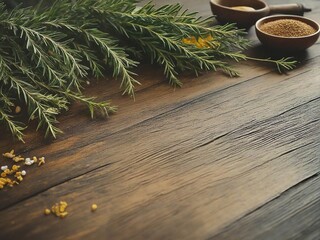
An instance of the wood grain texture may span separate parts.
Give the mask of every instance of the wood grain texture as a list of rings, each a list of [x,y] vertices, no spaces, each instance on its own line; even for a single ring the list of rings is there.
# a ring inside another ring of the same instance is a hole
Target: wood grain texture
[[[36,135],[28,132],[27,144],[14,143],[8,139],[0,138],[0,150],[14,148],[26,155],[45,155],[48,160],[44,167],[31,169],[23,183],[14,188],[0,191],[0,221],[7,224],[0,224],[0,239],[129,239],[320,239],[319,221],[320,123],[320,48],[319,43],[300,56],[301,62],[297,69],[285,75],[279,75],[266,66],[252,62],[245,62],[236,66],[242,74],[241,78],[230,79],[219,73],[208,73],[196,78],[185,75],[183,89],[173,89],[161,78],[161,69],[145,65],[139,70],[142,86],[138,88],[136,100],[121,96],[117,82],[101,80],[89,88],[87,93],[106,99],[112,98],[113,102],[120,107],[119,112],[106,121],[96,120],[92,121],[83,113],[84,108],[76,105],[59,119],[65,134],[51,143],[45,143]],[[43,209],[60,200],[66,200],[69,204],[69,216],[63,220],[43,215]],[[185,6],[199,11],[205,15],[210,15],[207,1],[184,0]],[[315,9],[307,16],[319,20],[320,2],[310,0],[305,2]],[[257,44],[249,53],[260,56],[267,56],[268,52]],[[98,210],[94,213],[90,212],[91,203],[98,203]],[[251,30],[249,37],[257,41]],[[160,4],[166,1],[156,1]]]
[[[241,239],[288,239],[292,240],[299,239],[314,240],[319,239],[320,219],[320,178],[318,173],[317,175],[312,176],[299,184],[294,186],[286,191],[277,198],[267,203],[255,211],[241,218],[231,225],[221,231],[221,233],[210,238],[210,240],[219,239],[234,239],[234,235]]]

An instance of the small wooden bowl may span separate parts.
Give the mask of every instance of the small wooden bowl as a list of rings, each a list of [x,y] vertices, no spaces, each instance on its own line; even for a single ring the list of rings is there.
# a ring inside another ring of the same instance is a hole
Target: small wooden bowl
[[[210,4],[212,12],[216,17],[219,22],[223,24],[230,23],[236,23],[239,28],[244,28],[248,29],[255,24],[257,20],[268,15],[269,13],[269,9],[264,1],[260,0],[235,0],[237,1],[229,0],[210,0]],[[255,11],[243,11],[231,8],[235,6],[246,6],[251,7],[255,9]]]
[[[295,52],[302,51],[308,48],[314,44],[318,40],[320,32],[320,28],[319,24],[312,20],[304,17],[291,15],[275,15],[266,17],[265,17],[257,21],[255,25],[256,33],[258,38],[263,44],[271,49],[273,49],[284,52]],[[298,20],[305,23],[314,28],[316,32],[310,35],[303,36],[299,37],[283,37],[269,34],[265,32],[261,31],[260,27],[265,23],[281,19],[291,19]]]

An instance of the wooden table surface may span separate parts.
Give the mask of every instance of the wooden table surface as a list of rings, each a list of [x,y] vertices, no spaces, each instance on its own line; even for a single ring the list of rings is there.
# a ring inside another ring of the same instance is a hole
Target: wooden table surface
[[[320,240],[320,41],[298,57],[301,63],[296,69],[286,74],[280,75],[267,65],[249,61],[234,65],[242,73],[240,78],[229,78],[220,73],[207,73],[199,77],[185,76],[183,88],[172,89],[163,78],[161,69],[153,66],[144,66],[139,69],[139,80],[143,83],[137,90],[135,101],[120,94],[119,83],[113,80],[100,80],[86,91],[88,95],[97,95],[102,99],[111,99],[118,106],[120,111],[107,120],[91,120],[82,106],[72,105],[71,111],[59,117],[60,126],[65,133],[52,142],[44,142],[40,134],[35,134],[31,129],[26,132],[26,144],[14,142],[9,135],[1,134],[0,149],[2,153],[13,148],[25,156],[46,156],[47,163],[40,167],[31,167],[23,183],[11,189],[0,190],[0,239],[219,239],[304,239]],[[43,210],[61,200],[67,201],[69,215],[64,219],[44,215]],[[211,15],[208,0],[181,0],[185,7],[199,12],[204,16]],[[248,54],[267,57],[270,53],[260,46],[251,28],[248,36],[255,42]],[[305,16],[320,22],[320,0],[308,0],[303,3],[314,10]],[[89,208],[95,202],[98,206],[97,212],[92,213]],[[273,1],[268,3],[292,2],[293,1]],[[172,2],[168,0],[161,0],[159,4]]]

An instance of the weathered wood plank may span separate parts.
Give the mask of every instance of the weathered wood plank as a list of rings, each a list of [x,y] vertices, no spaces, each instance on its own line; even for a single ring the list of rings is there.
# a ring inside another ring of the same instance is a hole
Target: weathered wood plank
[[[277,198],[267,203],[262,207],[251,213],[239,219],[216,235],[210,238],[212,240],[218,240],[222,239],[226,240],[233,239],[236,235],[238,239],[256,240],[255,239],[265,240],[269,239],[296,240],[296,239],[313,240],[320,239],[320,178],[318,174],[305,181],[291,188],[282,194]]]
[[[30,155],[46,155],[49,162],[40,169],[31,169],[22,185],[0,192],[0,221],[7,224],[0,224],[0,239],[16,239],[22,236],[26,239],[107,239],[201,239],[206,238],[221,239],[251,239],[268,239],[272,237],[318,239],[319,216],[319,184],[320,142],[320,91],[319,62],[320,48],[319,43],[299,57],[304,61],[299,68],[285,75],[276,74],[260,64],[248,62],[237,65],[243,77],[231,80],[217,73],[204,74],[196,80],[186,75],[184,88],[173,90],[163,80],[160,69],[152,68],[142,69],[140,79],[144,83],[138,90],[135,102],[119,95],[117,82],[102,83],[89,89],[88,94],[97,94],[103,99],[111,97],[121,111],[106,122],[96,120],[92,121],[82,114],[83,108],[74,106],[71,112],[59,118],[66,133],[51,144],[44,144],[34,133],[27,136],[28,145],[14,144],[8,140],[0,139],[0,149],[13,147]],[[60,200],[67,200],[70,205],[68,218],[63,220],[42,216],[43,209]],[[198,2],[186,0],[186,7],[200,11],[204,15],[211,15],[210,10]],[[308,17],[319,19],[319,2],[310,0],[307,5],[316,9]],[[270,54],[257,45],[250,54],[264,56]],[[99,207],[96,213],[89,212],[91,203],[97,203]],[[257,229],[257,222],[268,226]],[[161,4],[169,1],[157,1]],[[279,218],[280,209],[283,217]],[[291,227],[299,222],[298,227]]]
[[[223,227],[274,198],[294,185],[317,173],[320,159],[319,145],[320,141],[320,98],[318,89],[320,82],[316,71],[306,69],[305,73],[286,79],[274,75],[261,77],[196,99],[172,111],[113,135],[111,139],[103,139],[72,154],[83,160],[89,159],[95,165],[110,163],[107,167],[101,167],[33,197],[1,212],[0,220],[15,221],[9,228],[1,231],[4,237],[16,237],[37,222],[44,224],[30,231],[24,237],[31,239],[46,235],[52,238],[67,237],[71,238],[85,237],[91,239],[106,237],[113,238],[195,239],[209,237]],[[64,220],[62,230],[58,220],[42,216],[42,208],[59,199],[64,199],[71,203],[69,218]],[[102,206],[96,215],[90,215],[89,207],[93,200]],[[50,173],[58,178],[63,174],[50,162]],[[70,162],[66,162],[69,172],[85,165],[75,166]],[[18,218],[22,211],[30,223]],[[304,86],[304,91],[300,91],[300,84]],[[271,108],[266,103],[273,104]]]
[[[301,68],[289,74],[287,81],[280,75],[273,73],[245,82],[240,83],[228,88],[218,89],[201,97],[200,92],[202,88],[186,88],[178,90],[182,99],[188,96],[187,100],[171,105],[170,109],[175,113],[175,109],[191,106],[187,117],[175,119],[172,123],[165,119],[170,130],[175,130],[176,122],[181,122],[181,126],[190,127],[190,121],[194,124],[201,124],[201,127],[194,132],[190,129],[189,139],[195,134],[209,133],[213,136],[218,136],[234,129],[241,125],[254,120],[278,114],[304,102],[312,100],[319,95],[319,84],[317,72],[313,70],[318,60],[314,59],[306,68]],[[92,122],[89,126],[79,125],[75,132],[82,131],[82,135],[74,134],[65,141],[61,140],[54,144],[44,146],[37,151],[37,155],[45,155],[52,160],[39,171],[31,171],[30,178],[26,180],[19,190],[9,190],[1,191],[2,200],[1,209],[29,196],[91,170],[110,163],[109,159],[102,156],[110,156],[110,148],[122,149],[118,147],[125,144],[116,134],[110,134],[108,130],[113,121],[118,120],[115,115],[108,126],[100,122]],[[177,94],[173,94],[167,91],[168,86],[159,85],[158,89],[154,88],[150,91],[143,92],[143,101],[158,93],[157,102],[172,102]],[[160,111],[157,115],[157,110],[149,110],[150,116],[164,115]],[[185,133],[176,135],[174,141],[186,138]],[[149,105],[150,109],[157,109],[156,101],[151,101]],[[234,118],[239,118],[233,123],[227,121]],[[193,139],[201,143],[204,139]],[[137,106],[139,111],[146,111]],[[90,164],[83,160],[90,159]],[[125,124],[124,118],[120,124]],[[192,97],[199,96],[190,101]],[[114,144],[115,138],[119,140]],[[294,74],[298,77],[291,78]],[[141,102],[143,107],[148,107]],[[272,109],[267,104],[272,104]],[[120,153],[126,158],[125,153]],[[301,82],[301,78],[307,79]],[[31,185],[29,181],[36,183]],[[130,130],[137,126],[133,125]],[[304,91],[299,90],[304,87]],[[216,116],[214,120],[212,114]],[[67,170],[63,169],[68,166]],[[153,122],[152,118],[149,122]]]

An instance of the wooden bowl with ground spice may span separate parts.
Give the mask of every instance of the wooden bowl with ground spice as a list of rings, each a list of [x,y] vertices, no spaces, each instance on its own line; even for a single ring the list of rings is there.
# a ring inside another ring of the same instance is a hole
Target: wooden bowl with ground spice
[[[263,18],[256,22],[255,29],[256,27],[256,33],[258,38],[263,44],[271,49],[284,52],[295,52],[302,51],[308,48],[314,44],[318,40],[319,36],[320,30],[319,24],[312,20],[304,17],[291,15],[276,15]]]

